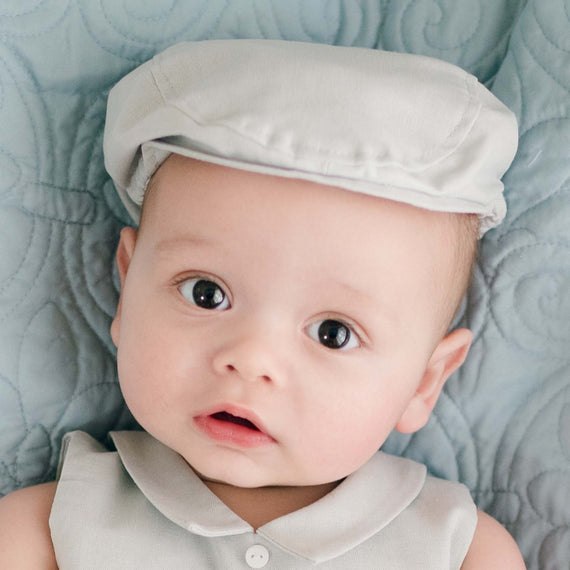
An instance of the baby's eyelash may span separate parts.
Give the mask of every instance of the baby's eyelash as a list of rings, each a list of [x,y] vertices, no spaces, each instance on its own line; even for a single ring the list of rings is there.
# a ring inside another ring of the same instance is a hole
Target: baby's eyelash
[[[175,287],[176,287],[187,281],[192,278],[193,278],[197,277],[193,275],[185,275],[173,279],[169,284],[170,286]]]
[[[192,280],[196,279],[201,280],[210,281],[216,284],[226,295],[230,296],[229,289],[223,281],[212,275],[207,273],[197,271],[195,272],[190,272],[174,278],[169,283],[169,287],[176,289],[185,283]]]
[[[195,279],[201,279],[211,281],[216,284],[223,289],[227,290],[225,284],[215,277],[209,274],[200,272],[191,272],[175,278],[169,283],[170,286],[175,287],[180,285],[190,280]]]

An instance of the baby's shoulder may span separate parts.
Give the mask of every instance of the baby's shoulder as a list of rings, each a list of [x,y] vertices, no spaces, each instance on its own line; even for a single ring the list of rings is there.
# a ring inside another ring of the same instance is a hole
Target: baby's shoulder
[[[57,569],[57,566],[49,529],[49,517],[56,489],[56,483],[46,483],[16,491],[0,499],[0,567],[18,570],[35,569]]]
[[[526,567],[519,550],[513,538],[500,523],[482,511],[478,511],[478,522],[471,546],[463,564],[460,570],[478,570],[482,568],[489,570],[524,570]]]

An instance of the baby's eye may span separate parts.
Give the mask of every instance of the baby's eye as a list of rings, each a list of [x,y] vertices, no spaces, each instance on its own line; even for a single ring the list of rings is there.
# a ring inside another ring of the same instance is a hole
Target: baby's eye
[[[357,337],[348,325],[333,319],[328,319],[321,321],[317,321],[309,326],[307,330],[310,337],[328,348],[335,349],[343,349],[345,350],[359,347],[360,345]]]
[[[201,308],[208,309],[224,310],[229,308],[230,304],[226,294],[218,284],[209,280],[201,278],[195,278],[185,281],[178,289],[187,300]]]

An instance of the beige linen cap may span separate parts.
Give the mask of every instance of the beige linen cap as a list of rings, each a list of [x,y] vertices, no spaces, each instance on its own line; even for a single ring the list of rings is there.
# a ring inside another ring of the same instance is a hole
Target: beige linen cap
[[[274,40],[208,40],[175,44],[122,78],[109,94],[104,140],[105,164],[129,213],[138,224],[147,181],[171,152],[244,170],[307,180],[403,202],[431,210],[479,214],[481,222],[481,234],[500,223],[506,211],[501,178],[513,160],[519,140],[515,115],[473,76],[451,64],[428,57],[363,48]]]

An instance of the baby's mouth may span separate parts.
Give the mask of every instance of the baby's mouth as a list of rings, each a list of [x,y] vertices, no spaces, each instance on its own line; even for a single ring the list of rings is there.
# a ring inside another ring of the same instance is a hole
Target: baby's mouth
[[[247,428],[251,429],[255,431],[261,431],[257,426],[250,421],[244,418],[237,416],[235,416],[225,411],[215,413],[209,416],[217,420],[228,422],[243,426]]]
[[[228,445],[240,448],[255,448],[274,444],[278,442],[267,432],[261,419],[259,419],[253,411],[233,404],[222,404],[194,416],[194,423],[211,440],[221,443],[223,446]]]

